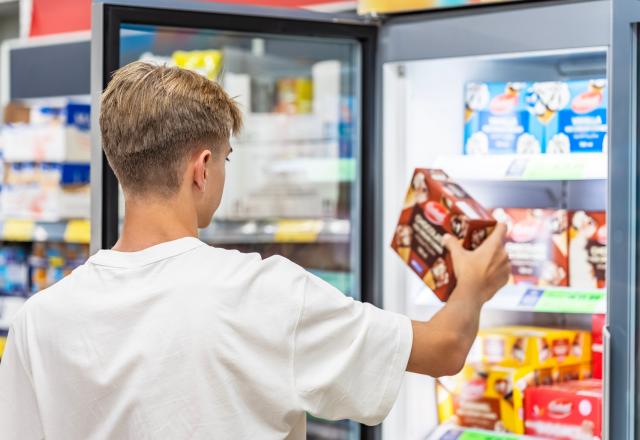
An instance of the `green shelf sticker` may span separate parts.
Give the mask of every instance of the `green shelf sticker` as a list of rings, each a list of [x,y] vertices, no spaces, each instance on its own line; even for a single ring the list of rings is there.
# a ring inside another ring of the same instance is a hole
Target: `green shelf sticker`
[[[597,309],[598,304],[606,299],[606,292],[602,290],[584,291],[560,290],[546,289],[534,308],[538,312],[555,312],[578,313],[594,313]]]
[[[520,438],[515,435],[499,433],[494,433],[479,431],[470,430],[466,430],[457,440],[517,440]]]
[[[523,174],[523,178],[529,180],[575,180],[582,179],[585,174],[585,164],[578,161],[558,161],[554,163],[550,163],[549,161],[540,161],[533,159],[528,161],[526,168]]]

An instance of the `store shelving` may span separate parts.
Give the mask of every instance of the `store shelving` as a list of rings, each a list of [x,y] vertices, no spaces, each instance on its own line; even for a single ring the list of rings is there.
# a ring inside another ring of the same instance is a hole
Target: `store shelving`
[[[586,314],[601,313],[606,313],[606,289],[580,289],[568,287],[542,287],[522,285],[507,285],[496,294],[484,307],[489,310],[497,310],[523,312],[570,313],[582,313]],[[414,301],[417,306],[440,307],[444,304],[428,289],[424,288],[416,296]]]
[[[8,219],[0,221],[0,239],[5,241],[20,242],[58,242],[88,244],[90,240],[90,221],[85,219],[80,219],[66,220],[55,222],[38,222],[26,219]]]
[[[200,238],[205,241],[218,244],[233,243],[313,243],[317,242],[334,243],[346,243],[350,241],[351,226],[350,221],[345,219],[326,219],[322,220],[306,219],[292,219],[288,220],[215,221],[208,227],[200,231]]]

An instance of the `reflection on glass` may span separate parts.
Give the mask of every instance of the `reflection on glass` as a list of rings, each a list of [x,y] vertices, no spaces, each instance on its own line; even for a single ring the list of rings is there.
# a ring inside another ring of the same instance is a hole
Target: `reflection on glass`
[[[358,186],[360,74],[360,51],[358,42],[348,39],[328,39],[124,24],[121,29],[120,65],[141,60],[192,69],[211,79],[220,81],[241,106],[244,114],[244,130],[232,140],[234,150],[227,168],[227,180],[222,204],[210,226],[201,232],[201,238],[213,245],[260,253],[265,258],[274,254],[284,255],[349,295],[359,298],[358,232],[360,203]],[[333,423],[309,419],[309,439],[355,439],[359,437],[358,424],[346,421]]]

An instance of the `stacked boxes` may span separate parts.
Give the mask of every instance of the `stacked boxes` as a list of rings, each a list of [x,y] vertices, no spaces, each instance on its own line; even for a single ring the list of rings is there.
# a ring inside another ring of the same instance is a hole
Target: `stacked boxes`
[[[462,188],[448,178],[446,174],[440,170],[426,169],[415,169],[411,185],[405,197],[404,205],[392,243],[392,247],[409,267],[414,271],[441,300],[446,301],[455,286],[455,278],[450,255],[442,245],[443,234],[450,234],[458,238],[465,249],[476,249],[491,232],[496,223],[489,213],[466,193]]]
[[[530,113],[527,108],[525,95],[528,84],[520,82],[510,83],[473,83],[467,84],[465,95],[465,154],[500,154],[517,153],[526,154],[541,153],[541,145],[539,137],[530,133]]]
[[[528,327],[501,327],[480,332],[463,372],[453,377],[442,379],[437,391],[439,419],[444,422],[450,420],[464,426],[511,432],[522,435],[525,431],[524,416],[524,396],[528,387],[585,379],[591,375],[591,336],[589,332]]]
[[[464,154],[498,154],[505,153],[518,154],[602,152],[607,150],[607,83],[605,79],[566,81],[491,83],[468,83],[465,90],[465,125]]]
[[[492,214],[496,220],[505,224],[508,228],[505,247],[509,255],[512,267],[511,283],[547,286],[568,286],[568,248],[567,235],[568,223],[566,210],[538,209],[506,209],[495,209]]]
[[[607,240],[606,213],[599,211],[577,211],[569,212],[563,209],[544,209],[498,208],[491,212],[496,221],[506,224],[508,229],[505,246],[512,265],[511,283],[541,286],[569,286],[582,289],[591,289],[604,288],[606,284]]]
[[[27,219],[42,221],[57,221],[70,218],[89,218],[90,212],[90,164],[52,163],[30,163],[13,163],[5,165],[4,176],[4,183],[1,195],[2,213],[2,218]]]
[[[606,284],[607,238],[606,212],[577,211],[572,213],[570,221],[571,228],[569,233],[570,243],[570,285],[577,288],[604,288]]]
[[[525,392],[525,420],[525,434],[565,440],[596,440],[601,438],[602,426],[602,380],[592,380],[576,381],[549,386],[534,387],[528,388]]]

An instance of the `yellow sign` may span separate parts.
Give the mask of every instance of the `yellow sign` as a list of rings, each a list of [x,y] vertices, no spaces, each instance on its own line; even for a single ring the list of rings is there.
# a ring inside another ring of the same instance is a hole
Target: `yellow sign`
[[[275,242],[293,242],[302,243],[315,242],[322,228],[323,222],[320,220],[283,220],[278,223],[275,235]]]
[[[379,13],[389,13],[398,12],[413,11],[430,8],[441,6],[439,0],[358,0],[358,14]]]
[[[30,220],[8,220],[4,222],[2,239],[8,241],[29,241],[33,240],[35,225],[34,221]]]
[[[64,237],[65,242],[71,243],[75,243],[88,244],[90,241],[90,222],[87,220],[70,220],[67,225],[65,230]]]

